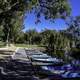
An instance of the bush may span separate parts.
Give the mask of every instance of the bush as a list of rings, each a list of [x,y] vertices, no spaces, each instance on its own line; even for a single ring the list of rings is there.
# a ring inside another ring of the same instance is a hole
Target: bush
[[[72,48],[71,51],[71,56],[76,59],[80,59],[80,49],[78,48]]]

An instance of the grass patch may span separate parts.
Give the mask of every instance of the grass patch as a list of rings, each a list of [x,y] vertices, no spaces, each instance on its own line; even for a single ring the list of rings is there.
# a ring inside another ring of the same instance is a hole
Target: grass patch
[[[37,45],[33,45],[21,44],[15,44],[16,47],[20,47],[29,48],[42,48],[42,46]]]
[[[0,41],[0,48],[5,47],[5,42]]]

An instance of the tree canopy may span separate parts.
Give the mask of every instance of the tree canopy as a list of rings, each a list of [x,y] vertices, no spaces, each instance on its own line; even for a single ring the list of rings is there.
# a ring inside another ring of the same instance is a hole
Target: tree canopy
[[[67,0],[0,0],[0,22],[4,22],[2,21],[6,22],[6,19],[16,18],[15,17],[24,15],[25,10],[26,11],[30,11],[28,10],[34,9],[35,11],[36,16],[39,17],[40,17],[40,14],[43,14],[44,15],[46,19],[53,19],[59,17],[64,17],[69,15],[70,13],[70,8]],[[8,24],[8,21],[7,22]]]
[[[80,40],[80,16],[76,16],[76,17],[70,19],[72,20],[68,23],[69,27],[67,30],[67,32],[71,34],[75,39]]]

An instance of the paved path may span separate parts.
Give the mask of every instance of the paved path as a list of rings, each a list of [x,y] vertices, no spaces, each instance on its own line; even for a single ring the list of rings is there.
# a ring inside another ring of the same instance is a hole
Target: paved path
[[[12,59],[16,59],[25,60],[29,60],[24,49],[20,48],[17,48],[15,52],[14,54],[13,52]]]

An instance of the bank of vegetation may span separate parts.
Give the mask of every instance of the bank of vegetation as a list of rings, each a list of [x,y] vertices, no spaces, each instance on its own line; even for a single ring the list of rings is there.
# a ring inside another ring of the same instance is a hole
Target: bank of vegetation
[[[46,48],[47,52],[49,51],[49,53],[52,52],[51,55],[53,55],[53,51],[56,55],[62,56],[62,52],[64,53],[65,50],[69,51],[73,48],[71,47],[80,47],[80,16],[74,17],[76,18],[72,18],[70,17],[71,9],[71,8],[69,4],[68,0],[0,0],[0,41],[6,43],[3,45],[9,45],[11,43],[16,44],[37,45],[42,46]],[[25,32],[23,32],[24,27],[23,23],[23,19],[24,20],[26,16],[25,17],[25,13],[26,15],[32,13],[30,12],[34,12],[35,18],[36,16],[35,24],[39,24],[37,23],[41,22],[40,17],[43,15],[45,19],[51,21],[51,22],[55,22],[55,19],[59,18],[64,20],[66,21],[67,17],[69,21],[67,21],[68,27],[66,30],[58,31],[45,29],[44,31],[38,32],[35,30],[29,30]],[[56,52],[60,50],[61,50],[62,50],[61,55],[60,52]]]

